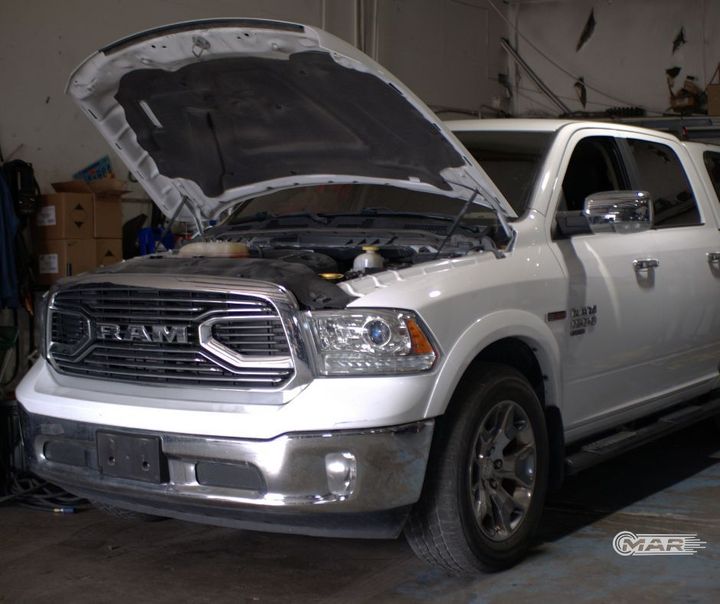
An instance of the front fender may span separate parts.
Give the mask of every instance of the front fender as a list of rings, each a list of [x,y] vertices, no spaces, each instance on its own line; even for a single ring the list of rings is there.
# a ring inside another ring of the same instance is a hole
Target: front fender
[[[439,372],[429,399],[425,417],[434,417],[444,413],[459,382],[474,359],[486,348],[493,343],[506,338],[516,338],[524,342],[531,348],[537,359],[545,378],[546,399],[551,405],[560,406],[561,397],[560,386],[560,352],[558,342],[546,323],[536,315],[526,311],[514,309],[496,311],[482,317],[469,325],[446,354],[446,358]]]

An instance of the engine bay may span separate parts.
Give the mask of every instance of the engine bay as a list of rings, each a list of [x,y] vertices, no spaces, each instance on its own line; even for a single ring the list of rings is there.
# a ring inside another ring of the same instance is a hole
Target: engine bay
[[[264,258],[305,265],[315,273],[335,281],[342,281],[384,270],[400,270],[416,264],[431,261],[443,257],[461,256],[470,252],[496,248],[493,241],[486,235],[471,237],[463,235],[452,235],[446,242],[446,236],[420,231],[389,232],[384,230],[359,230],[354,232],[310,229],[302,232],[254,232],[241,235],[232,232],[217,236],[216,241],[231,242],[241,242],[247,246],[247,256],[255,258]],[[379,258],[372,266],[358,265],[357,260],[370,251]]]
[[[318,274],[337,282],[382,270],[398,270],[420,263],[482,251],[496,251],[504,245],[504,233],[493,210],[453,198],[378,185],[328,185],[276,192],[244,202],[234,209],[221,224],[207,230],[199,240],[205,242],[227,242],[247,246],[246,256],[303,264]],[[225,251],[218,247],[218,254],[226,255]]]
[[[307,309],[344,308],[351,299],[337,283],[388,270],[401,270],[417,264],[489,251],[500,258],[505,243],[504,232],[492,210],[453,198],[373,185],[339,185],[286,190],[245,201],[228,212],[221,224],[213,226],[173,252],[148,256],[101,269],[100,273],[191,274],[251,279],[275,283],[292,291],[301,306]]]

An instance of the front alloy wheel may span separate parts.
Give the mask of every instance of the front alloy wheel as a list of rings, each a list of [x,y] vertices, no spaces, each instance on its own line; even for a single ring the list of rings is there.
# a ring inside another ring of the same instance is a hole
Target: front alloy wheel
[[[527,413],[517,402],[506,400],[494,405],[480,423],[474,439],[469,462],[469,494],[477,525],[488,538],[495,541],[504,541],[520,528],[532,501],[537,462],[535,438]]]

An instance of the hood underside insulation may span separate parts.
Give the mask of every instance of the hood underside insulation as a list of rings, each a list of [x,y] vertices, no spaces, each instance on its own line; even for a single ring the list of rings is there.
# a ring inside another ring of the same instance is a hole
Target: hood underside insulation
[[[464,165],[462,158],[435,126],[408,104],[396,88],[372,75],[339,65],[325,52],[308,51],[291,54],[287,60],[253,57],[224,58],[197,62],[173,71],[158,69],[133,70],[122,77],[115,98],[122,107],[140,145],[151,155],[163,176],[193,180],[207,197],[217,197],[227,190],[259,181],[313,174],[340,174],[404,180],[414,179],[448,190],[448,185],[438,174],[446,168]]]

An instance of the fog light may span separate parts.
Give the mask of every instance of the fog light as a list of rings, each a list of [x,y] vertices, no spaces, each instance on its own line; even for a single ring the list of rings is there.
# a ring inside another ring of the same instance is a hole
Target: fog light
[[[330,493],[343,498],[350,496],[354,490],[357,474],[357,464],[355,456],[348,452],[328,453],[325,458],[328,486]]]

